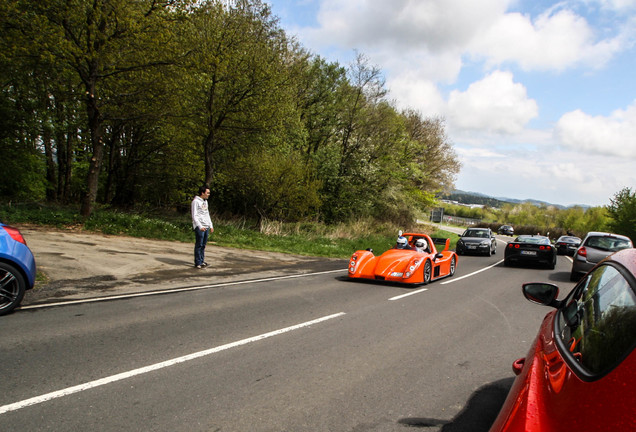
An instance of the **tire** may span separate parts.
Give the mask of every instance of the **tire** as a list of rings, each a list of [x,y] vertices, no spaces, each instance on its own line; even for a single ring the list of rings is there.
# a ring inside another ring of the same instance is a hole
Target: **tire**
[[[504,258],[504,266],[509,267],[511,264],[510,260],[506,258],[505,260]]]
[[[493,255],[495,255],[497,250],[497,245],[495,241],[495,246],[493,251],[492,252]]]
[[[14,310],[21,302],[25,293],[26,285],[24,278],[20,272],[13,266],[6,263],[0,262],[0,316],[7,314]]]
[[[556,254],[553,260],[549,265],[548,263],[548,268],[552,270],[554,270],[556,266],[557,259]]]
[[[427,284],[431,281],[432,271],[432,267],[431,263],[428,259],[424,265],[423,272],[423,284]]]
[[[450,266],[449,276],[453,276],[455,274],[456,266],[456,257],[454,256],[452,256]]]

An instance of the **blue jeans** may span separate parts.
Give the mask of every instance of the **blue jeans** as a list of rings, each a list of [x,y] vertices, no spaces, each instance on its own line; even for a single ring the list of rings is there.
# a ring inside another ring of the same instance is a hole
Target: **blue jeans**
[[[204,231],[200,230],[198,227],[194,229],[195,235],[194,260],[194,266],[202,265],[204,261],[205,249],[207,242],[209,234],[209,228]]]

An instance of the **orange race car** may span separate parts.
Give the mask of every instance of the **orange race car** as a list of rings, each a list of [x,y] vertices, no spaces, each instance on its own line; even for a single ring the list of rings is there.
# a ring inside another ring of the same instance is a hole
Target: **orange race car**
[[[349,263],[348,274],[349,279],[368,279],[409,284],[426,284],[433,280],[448,276],[452,276],[455,272],[457,263],[457,256],[455,252],[449,250],[450,239],[432,238],[426,234],[420,233],[404,233],[400,232],[395,246],[379,256],[375,256],[370,249],[356,251],[352,256]],[[434,243],[444,244],[444,249],[439,253]]]

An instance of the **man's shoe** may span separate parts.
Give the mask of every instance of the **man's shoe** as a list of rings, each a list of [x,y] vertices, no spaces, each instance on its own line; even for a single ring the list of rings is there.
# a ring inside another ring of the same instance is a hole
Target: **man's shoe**
[[[204,267],[208,266],[208,263],[206,262],[204,262],[200,265],[203,267]]]
[[[194,266],[198,269],[202,269],[202,265],[196,265]]]

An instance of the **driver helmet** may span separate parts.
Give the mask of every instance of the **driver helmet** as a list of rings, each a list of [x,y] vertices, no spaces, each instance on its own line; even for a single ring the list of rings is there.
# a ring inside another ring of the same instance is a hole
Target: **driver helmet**
[[[415,245],[417,248],[426,249],[427,245],[427,243],[425,239],[424,239],[421,238],[416,240]]]
[[[396,246],[401,249],[406,247],[408,242],[407,241],[406,237],[401,236],[399,237],[398,237]]]

